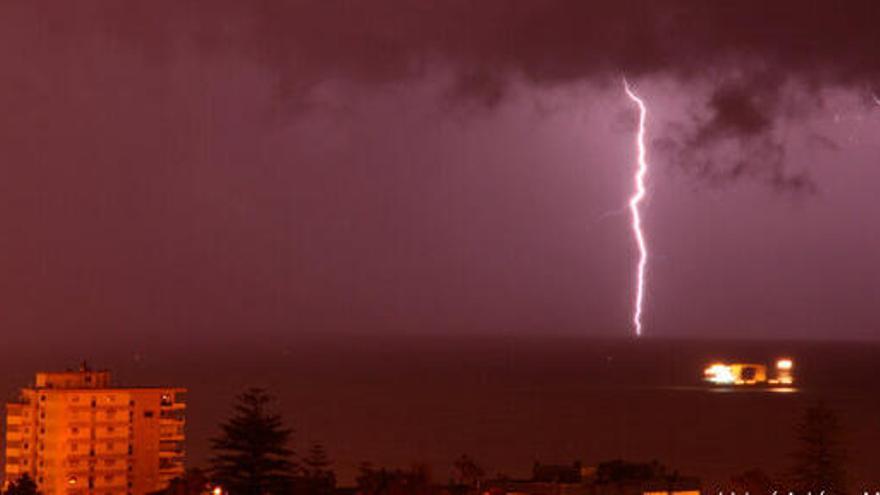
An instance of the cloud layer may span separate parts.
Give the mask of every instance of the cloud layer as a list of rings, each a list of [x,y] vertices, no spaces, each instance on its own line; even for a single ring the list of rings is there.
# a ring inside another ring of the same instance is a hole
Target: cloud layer
[[[878,85],[880,32],[876,27],[880,6],[874,1],[831,2],[775,1],[708,2],[694,0],[589,2],[570,0],[539,2],[508,0],[424,2],[412,0],[361,2],[346,0],[261,1],[247,2],[193,0],[186,2],[145,2],[135,6],[111,2],[97,4],[103,28],[158,63],[183,46],[194,46],[205,55],[235,54],[261,64],[275,75],[278,96],[294,107],[315,84],[332,78],[365,83],[395,82],[421,76],[437,65],[453,69],[455,82],[448,94],[494,105],[503,99],[512,80],[517,79],[539,86],[583,81],[600,85],[616,82],[623,73],[632,78],[669,76],[684,83],[707,82],[715,88],[698,117],[684,131],[664,136],[659,143],[675,162],[705,179],[718,182],[745,176],[762,179],[776,188],[810,191],[816,188],[808,176],[785,172],[783,149],[772,134],[780,119],[789,115],[793,101],[783,90],[794,88],[818,95],[826,87],[845,87],[867,94]],[[739,159],[719,159],[726,148],[738,149]],[[797,100],[797,106],[821,105],[820,98]]]

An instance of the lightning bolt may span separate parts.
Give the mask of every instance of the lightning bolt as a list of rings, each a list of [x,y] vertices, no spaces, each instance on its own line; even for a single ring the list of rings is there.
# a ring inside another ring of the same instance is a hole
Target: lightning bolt
[[[642,318],[645,284],[645,274],[648,258],[647,244],[642,228],[641,212],[639,207],[646,195],[645,179],[649,166],[646,159],[646,148],[644,140],[646,131],[647,109],[643,100],[632,91],[626,79],[623,79],[624,89],[627,95],[639,108],[639,125],[636,140],[638,153],[637,160],[638,166],[634,175],[634,183],[635,189],[629,200],[629,207],[632,218],[632,229],[639,252],[636,279],[636,292],[632,320],[636,336],[640,336],[642,332]]]

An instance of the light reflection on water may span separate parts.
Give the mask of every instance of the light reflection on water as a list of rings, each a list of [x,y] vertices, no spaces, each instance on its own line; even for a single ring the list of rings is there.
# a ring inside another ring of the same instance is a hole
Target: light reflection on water
[[[716,393],[769,393],[786,394],[799,393],[800,389],[793,387],[711,387],[706,390]]]
[[[663,390],[718,393],[763,393],[786,394],[792,394],[801,393],[802,389],[795,387],[764,387],[730,386],[726,387],[716,386],[668,386],[664,387],[658,387]]]

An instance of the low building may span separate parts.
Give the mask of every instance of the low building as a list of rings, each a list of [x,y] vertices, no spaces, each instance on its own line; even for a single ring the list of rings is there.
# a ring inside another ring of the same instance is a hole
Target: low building
[[[621,461],[610,461],[591,467],[582,466],[579,462],[568,465],[548,465],[536,463],[530,480],[495,480],[487,483],[482,495],[701,495],[700,479],[693,477],[685,477],[669,472],[662,466],[657,463],[633,463]]]

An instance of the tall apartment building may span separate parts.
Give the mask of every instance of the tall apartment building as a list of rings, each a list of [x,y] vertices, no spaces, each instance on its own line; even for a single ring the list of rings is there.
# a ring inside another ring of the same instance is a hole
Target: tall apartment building
[[[7,483],[27,474],[34,480],[43,495],[142,495],[164,488],[170,480],[183,474],[185,457],[184,440],[186,389],[174,387],[111,387],[109,371],[93,371],[84,366],[78,371],[37,373],[34,386],[21,389],[20,400],[7,404],[7,418],[5,479]]]

